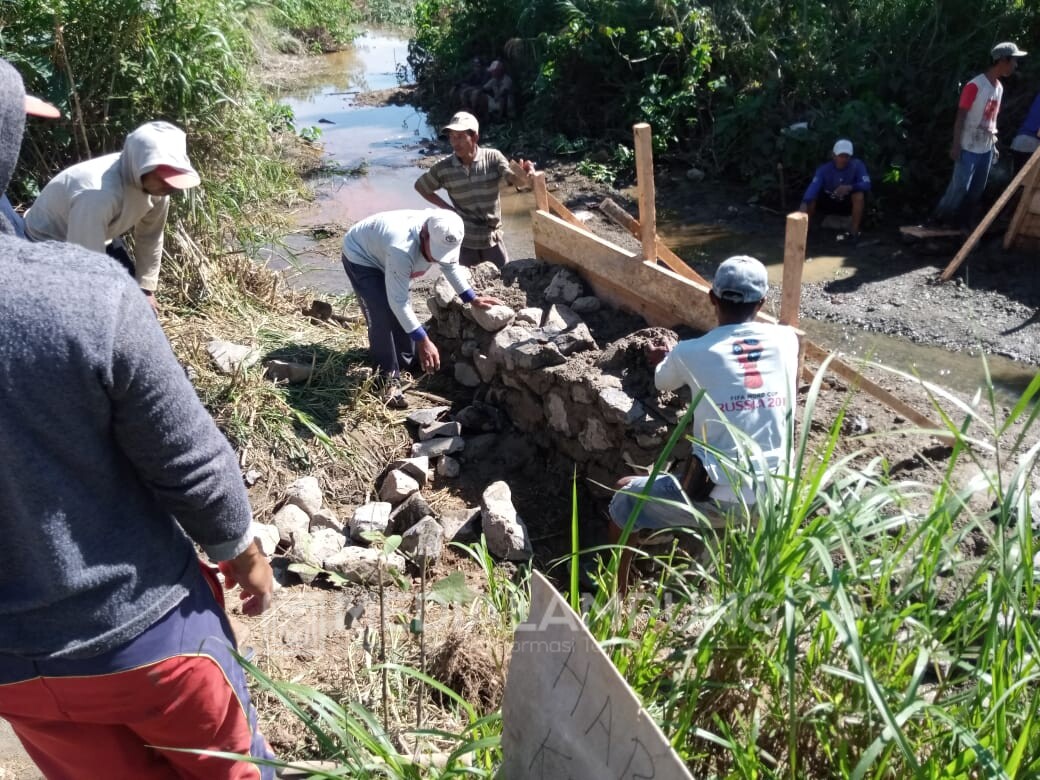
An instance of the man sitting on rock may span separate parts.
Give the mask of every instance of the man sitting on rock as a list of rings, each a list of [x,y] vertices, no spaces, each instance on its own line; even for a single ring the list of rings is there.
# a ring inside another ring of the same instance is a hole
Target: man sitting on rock
[[[750,460],[776,472],[787,459],[793,421],[799,341],[793,328],[756,321],[768,290],[767,269],[757,260],[747,256],[734,256],[721,263],[709,292],[719,325],[703,336],[672,345],[655,344],[647,350],[648,361],[654,366],[657,390],[674,391],[685,385],[695,397],[702,388],[705,393],[694,412],[691,466],[682,484],[672,474],[660,474],[648,488],[648,477],[627,477],[620,480],[609,510],[608,540],[617,545],[640,496],[645,491],[646,499],[635,517],[629,546],[639,543],[641,532],[653,532],[675,527],[724,527],[731,517],[756,502],[756,482],[741,465],[750,459],[731,433],[731,427],[747,436],[757,448]],[[633,551],[627,547],[622,553],[618,574],[619,594],[625,595]]]
[[[438,267],[464,303],[485,309],[501,302],[492,297],[477,295],[470,287],[458,262],[464,234],[463,219],[453,211],[441,210],[402,210],[377,213],[355,224],[345,235],[342,247],[342,261],[367,323],[370,351],[384,389],[384,400],[389,408],[400,409],[408,407],[400,386],[400,371],[411,367],[417,353],[420,368],[429,373],[440,369],[439,351],[423,328],[410,303],[410,282]]]
[[[831,214],[851,217],[851,230],[848,237],[852,243],[858,242],[865,208],[865,195],[871,188],[871,180],[863,162],[853,157],[853,143],[846,139],[840,139],[834,144],[831,160],[818,167],[803,197],[800,210],[813,218],[817,214]]]

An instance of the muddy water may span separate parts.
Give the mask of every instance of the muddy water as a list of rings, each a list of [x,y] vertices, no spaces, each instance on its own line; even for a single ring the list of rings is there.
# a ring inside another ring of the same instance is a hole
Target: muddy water
[[[351,50],[308,61],[309,73],[281,100],[294,110],[297,129],[319,127],[330,172],[315,182],[317,198],[294,217],[298,229],[283,238],[282,245],[266,249],[271,266],[285,269],[291,285],[336,294],[350,291],[336,251],[330,251],[328,241],[319,247],[314,235],[339,235],[356,220],[380,210],[429,206],[413,189],[414,182],[423,171],[417,160],[439,148],[425,114],[409,106],[367,106],[356,104],[357,93],[397,87],[397,68],[405,62],[408,40],[398,34],[374,31],[359,39]],[[985,382],[980,358],[917,345],[905,341],[822,322],[804,321],[802,325],[812,339],[823,346],[882,363],[970,395]],[[784,236],[740,235],[718,225],[661,223],[658,230],[671,248],[692,260],[713,264],[733,253],[750,253],[766,262],[772,282],[781,282]],[[503,217],[508,246],[515,257],[533,256],[530,233],[530,195],[508,192],[503,195]],[[1028,383],[1036,370],[1002,358],[990,358],[990,371],[1004,403],[1012,401]],[[833,254],[808,257],[802,274],[805,282],[835,280],[854,274],[855,268],[848,257]],[[356,168],[365,172],[361,175],[345,173]]]

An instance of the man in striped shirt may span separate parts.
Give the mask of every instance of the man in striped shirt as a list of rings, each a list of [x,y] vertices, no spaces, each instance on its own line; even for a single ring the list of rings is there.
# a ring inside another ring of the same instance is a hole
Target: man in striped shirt
[[[466,267],[490,260],[501,269],[509,260],[503,237],[499,186],[502,178],[511,184],[525,183],[512,173],[507,158],[498,150],[479,147],[479,123],[471,113],[457,112],[442,130],[448,137],[454,153],[436,163],[416,181],[415,188],[422,197],[438,208],[453,210],[461,216],[466,226],[459,262]],[[520,164],[527,175],[534,171],[534,163],[521,159]],[[446,190],[450,203],[436,193],[441,189]]]

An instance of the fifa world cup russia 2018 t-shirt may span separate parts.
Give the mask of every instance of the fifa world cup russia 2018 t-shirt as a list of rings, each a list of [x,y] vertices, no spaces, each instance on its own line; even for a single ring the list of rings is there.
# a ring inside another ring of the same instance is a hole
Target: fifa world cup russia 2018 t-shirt
[[[787,453],[795,395],[798,352],[797,335],[791,327],[761,322],[720,326],[699,338],[680,342],[657,367],[655,381],[659,390],[672,391],[686,384],[694,395],[702,388],[715,406],[703,400],[696,408],[693,421],[694,453],[700,457],[709,475],[717,486],[711,497],[721,500],[733,499],[736,492],[731,492],[732,476],[727,474],[712,450],[716,450],[733,459],[738,459],[738,445],[720,418],[720,412],[730,424],[750,437],[761,450],[767,468],[774,470],[781,465]],[[754,490],[745,484],[742,493],[746,501],[754,503]]]

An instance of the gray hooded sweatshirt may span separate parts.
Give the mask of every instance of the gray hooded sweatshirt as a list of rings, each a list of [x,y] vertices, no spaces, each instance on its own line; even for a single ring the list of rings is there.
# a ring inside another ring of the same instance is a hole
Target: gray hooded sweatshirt
[[[135,242],[136,278],[141,288],[154,292],[157,286],[163,249],[163,233],[169,208],[169,196],[153,197],[141,188],[141,176],[163,164],[182,170],[193,170],[187,156],[185,134],[171,123],[157,121],[144,124],[127,136],[122,151],[82,162],[65,169],[48,183],[24,216],[27,235],[34,241],[52,240],[73,243],[102,253],[107,242],[132,230]]]
[[[249,503],[233,451],[199,401],[139,289],[119,265],[106,256],[70,244],[32,243],[14,237],[6,220],[0,217],[0,448],[0,538],[5,548],[0,574],[0,665],[5,654],[26,658],[82,658],[108,651],[137,636],[201,584],[193,539],[215,560],[231,559],[251,544]],[[7,187],[19,150],[24,119],[22,82],[16,71],[0,59],[0,192]]]

